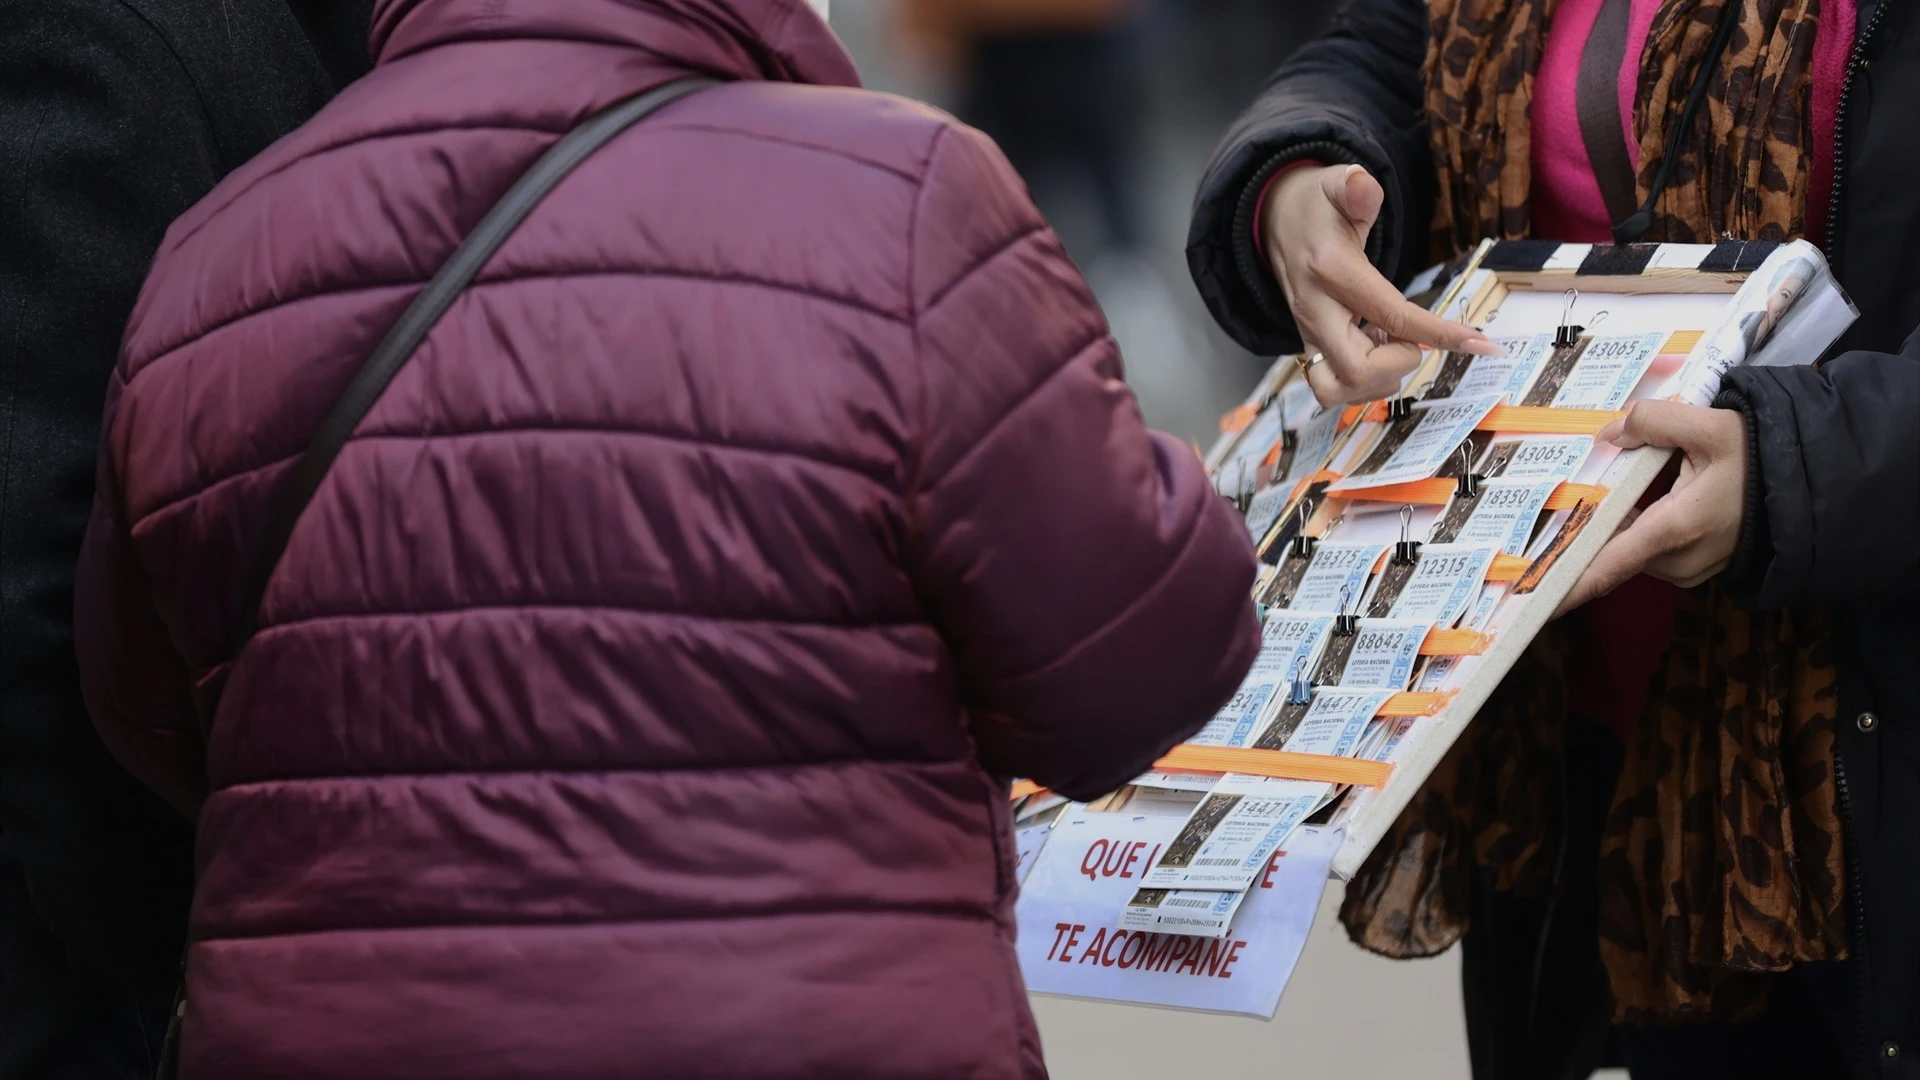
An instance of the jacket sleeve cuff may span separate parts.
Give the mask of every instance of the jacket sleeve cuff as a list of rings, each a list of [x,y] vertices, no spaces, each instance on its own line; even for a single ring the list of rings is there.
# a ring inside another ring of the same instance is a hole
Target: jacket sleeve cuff
[[[1748,445],[1742,526],[1737,548],[1731,562],[1720,578],[1720,585],[1739,600],[1754,598],[1760,591],[1774,557],[1765,499],[1764,472],[1758,437],[1758,425],[1750,399],[1737,388],[1728,387],[1719,392],[1713,407],[1741,412]]]
[[[1272,173],[1260,188],[1255,204],[1252,224],[1255,249],[1263,265],[1267,265],[1262,225],[1268,200],[1279,180],[1289,173],[1302,168],[1324,168],[1326,163],[1312,159],[1300,159],[1289,162]]]
[[[1261,320],[1268,324],[1270,332],[1255,351],[1263,354],[1282,355],[1300,351],[1304,344],[1291,311],[1266,257],[1260,231],[1260,211],[1273,183],[1284,173],[1297,166],[1359,164],[1357,158],[1331,142],[1287,146],[1266,159],[1247,179],[1236,202],[1231,225],[1233,267],[1239,283]],[[1369,259],[1379,266],[1382,241],[1381,222],[1377,222],[1367,244]]]
[[[1297,352],[1302,347],[1298,329],[1256,240],[1260,204],[1269,184],[1286,166],[1309,162],[1330,166],[1356,164],[1366,168],[1385,186],[1388,196],[1367,242],[1367,255],[1385,273],[1392,277],[1398,255],[1402,198],[1393,161],[1353,118],[1285,118],[1249,124],[1230,133],[1208,167],[1196,197],[1186,251],[1189,268],[1201,297],[1222,329],[1251,354],[1269,357]]]

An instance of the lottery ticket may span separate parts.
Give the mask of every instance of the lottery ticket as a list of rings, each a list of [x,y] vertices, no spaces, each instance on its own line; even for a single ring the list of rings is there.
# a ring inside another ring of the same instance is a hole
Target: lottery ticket
[[[1593,436],[1578,436],[1544,436],[1496,442],[1490,450],[1490,455],[1502,459],[1503,465],[1494,475],[1507,480],[1550,480],[1571,481],[1589,456],[1594,446]]]
[[[1433,623],[1407,620],[1367,619],[1360,621],[1354,645],[1339,681],[1340,689],[1406,690],[1411,681],[1414,669],[1419,659],[1419,649],[1432,628]]]
[[[1474,397],[1459,397],[1415,404],[1412,431],[1375,471],[1351,476],[1332,485],[1330,490],[1335,492],[1422,480],[1432,477],[1471,435],[1476,427],[1504,398],[1504,394],[1487,394]]]
[[[1356,748],[1361,737],[1383,703],[1392,695],[1393,691],[1372,689],[1352,690],[1339,687],[1323,687],[1315,693],[1314,700],[1305,717],[1286,742],[1284,749],[1289,752],[1335,756],[1348,756]]]
[[[1325,467],[1336,436],[1342,411],[1338,409],[1324,409],[1315,415],[1300,429],[1298,445],[1288,470],[1276,486],[1290,491],[1301,481],[1314,475]]]
[[[1146,874],[1142,884],[1147,888],[1181,889],[1204,891],[1239,891],[1247,889],[1264,869],[1271,855],[1332,791],[1329,784],[1229,774],[1220,778]]]
[[[1260,490],[1250,501],[1246,517],[1247,526],[1254,542],[1258,544],[1272,527],[1285,507],[1290,486],[1276,484]]]
[[[1324,542],[1317,545],[1312,561],[1285,606],[1289,611],[1340,614],[1344,606],[1350,609],[1358,604],[1374,567],[1388,547],[1386,543],[1336,543]]]
[[[1263,677],[1291,678],[1302,671],[1309,671],[1324,645],[1334,622],[1332,614],[1297,613],[1291,610],[1271,612],[1262,627],[1262,645],[1253,664],[1252,672]]]
[[[1232,920],[1247,895],[1246,891],[1208,891],[1153,889],[1142,889],[1137,891],[1121,914],[1118,925],[1127,929],[1161,933],[1182,933],[1205,938],[1226,937],[1229,933]]]
[[[1541,334],[1530,337],[1496,338],[1493,342],[1504,349],[1499,357],[1477,357],[1450,396],[1457,398],[1493,394],[1504,394],[1509,401],[1520,402],[1552,351],[1551,335]]]
[[[1479,592],[1496,551],[1494,547],[1453,544],[1433,544],[1422,547],[1412,574],[1388,613],[1388,618],[1422,621],[1444,627],[1451,626],[1465,611]]]
[[[1286,610],[1271,613],[1263,627],[1262,644],[1252,667],[1235,695],[1190,742],[1202,746],[1245,747],[1258,731],[1271,706],[1286,697],[1294,679],[1306,676],[1330,633],[1335,618],[1331,615],[1296,614]]]
[[[1251,488],[1257,481],[1262,461],[1282,437],[1284,420],[1282,408],[1276,402],[1260,413],[1235,442],[1233,450],[1215,471],[1215,488],[1221,495],[1231,497]]]
[[[1658,333],[1594,337],[1550,404],[1557,408],[1616,410],[1623,406],[1653,361],[1664,335]]]
[[[1516,556],[1523,555],[1546,502],[1560,483],[1554,480],[1530,481],[1489,480],[1484,485],[1471,514],[1453,539],[1455,543],[1466,545],[1496,545],[1506,554]]]

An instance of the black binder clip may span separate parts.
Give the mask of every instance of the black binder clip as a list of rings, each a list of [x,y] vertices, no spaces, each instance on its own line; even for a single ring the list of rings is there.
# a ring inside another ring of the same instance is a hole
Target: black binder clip
[[[1248,474],[1249,470],[1247,459],[1241,458],[1238,479],[1232,500],[1239,513],[1244,516],[1250,510],[1254,494],[1254,484]]]
[[[1553,342],[1555,348],[1569,348],[1574,346],[1585,327],[1571,324],[1573,309],[1578,300],[1579,294],[1577,289],[1566,290],[1562,317]]]
[[[1462,469],[1456,488],[1456,497],[1466,499],[1477,498],[1480,493],[1481,485],[1486,478],[1481,474],[1475,473],[1472,468],[1472,458],[1470,443],[1463,443],[1459,449],[1462,460]]]
[[[1288,452],[1297,450],[1300,442],[1300,433],[1294,429],[1288,429],[1283,431],[1281,442],[1282,450]]]
[[[1305,532],[1311,519],[1312,501],[1308,499],[1303,499],[1298,510],[1300,524],[1292,541],[1292,554],[1296,557],[1306,559],[1314,555],[1319,539]]]
[[[1333,634],[1344,637],[1352,636],[1357,633],[1360,620],[1359,614],[1349,614],[1346,610],[1352,595],[1352,586],[1350,585],[1342,589],[1339,606],[1341,612],[1335,617],[1332,629]]]
[[[1410,538],[1410,529],[1414,508],[1410,503],[1400,509],[1401,530],[1399,542],[1395,546],[1392,563],[1399,565],[1411,565],[1416,563],[1422,544]]]
[[[1289,689],[1286,703],[1293,705],[1309,705],[1312,700],[1312,684],[1304,674],[1305,657],[1296,657],[1289,674]]]
[[[1412,397],[1400,397],[1388,401],[1387,417],[1388,423],[1397,423],[1411,418],[1413,414],[1413,409],[1416,399]]]

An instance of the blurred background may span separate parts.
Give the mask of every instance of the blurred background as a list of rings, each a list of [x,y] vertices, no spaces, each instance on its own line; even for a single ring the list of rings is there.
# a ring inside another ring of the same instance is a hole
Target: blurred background
[[[1208,444],[1221,413],[1244,397],[1265,365],[1238,348],[1215,328],[1190,284],[1183,257],[1188,215],[1198,177],[1218,137],[1282,58],[1317,30],[1333,7],[1331,0],[832,0],[833,22],[857,59],[869,86],[934,103],[994,136],[1022,174],[1106,309],[1149,424]]]

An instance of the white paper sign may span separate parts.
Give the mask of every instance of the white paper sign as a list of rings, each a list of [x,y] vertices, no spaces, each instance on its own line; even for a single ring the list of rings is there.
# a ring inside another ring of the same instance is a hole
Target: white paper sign
[[[1432,623],[1389,619],[1365,619],[1360,621],[1354,645],[1339,681],[1340,689],[1366,689],[1404,691],[1410,684],[1421,646],[1432,629]]]
[[[1507,555],[1522,556],[1545,503],[1558,486],[1559,481],[1517,481],[1489,480],[1483,486],[1475,507],[1455,538],[1457,543],[1470,545],[1495,544]]]
[[[1284,745],[1287,752],[1336,756],[1347,756],[1353,752],[1366,729],[1393,691],[1381,689],[1349,689],[1342,687],[1322,687],[1315,692],[1314,700],[1303,719]]]
[[[1338,830],[1302,829],[1276,854],[1251,888],[1227,938],[1140,932],[1119,926],[1119,913],[1134,894],[1134,886],[1117,877],[1099,877],[1089,878],[1080,872],[1098,843],[1168,843],[1180,819],[1148,818],[1136,821],[1119,814],[1089,814],[1062,820],[1057,835],[1022,892],[1017,909],[1019,924],[1018,954],[1026,984],[1033,992],[1271,1018],[1311,929],[1342,834]],[[1114,823],[1083,819],[1122,819]]]
[[[1293,830],[1318,806],[1331,790],[1330,784],[1228,774],[1222,777],[1190,815],[1145,876],[1144,887],[1220,891],[1247,889]]]
[[[1664,335],[1659,332],[1639,335],[1596,336],[1587,346],[1550,405],[1557,408],[1607,410],[1620,410],[1653,361]]]
[[[1533,480],[1552,479],[1571,482],[1594,448],[1593,436],[1577,436],[1544,436],[1521,439],[1500,476],[1501,480]],[[1502,443],[1495,443],[1493,449],[1499,449]]]
[[[1340,614],[1343,601],[1348,608],[1354,608],[1362,598],[1367,581],[1380,557],[1389,547],[1384,543],[1323,543],[1316,545],[1314,557],[1286,608],[1295,613],[1310,612]]]
[[[1472,396],[1505,394],[1508,401],[1520,402],[1552,352],[1551,335],[1541,334],[1530,337],[1494,338],[1493,342],[1505,350],[1499,357],[1476,357],[1466,374],[1450,396],[1456,398]]]
[[[1451,626],[1472,602],[1484,581],[1487,571],[1496,552],[1493,547],[1455,544],[1429,544],[1421,549],[1416,566],[1388,613],[1389,618],[1420,621],[1445,627]]]
[[[1479,424],[1503,400],[1504,394],[1489,394],[1476,397],[1455,397],[1414,405],[1415,427],[1404,443],[1390,455],[1377,472],[1348,477],[1330,486],[1329,491],[1344,491],[1429,479],[1453,455]]]

